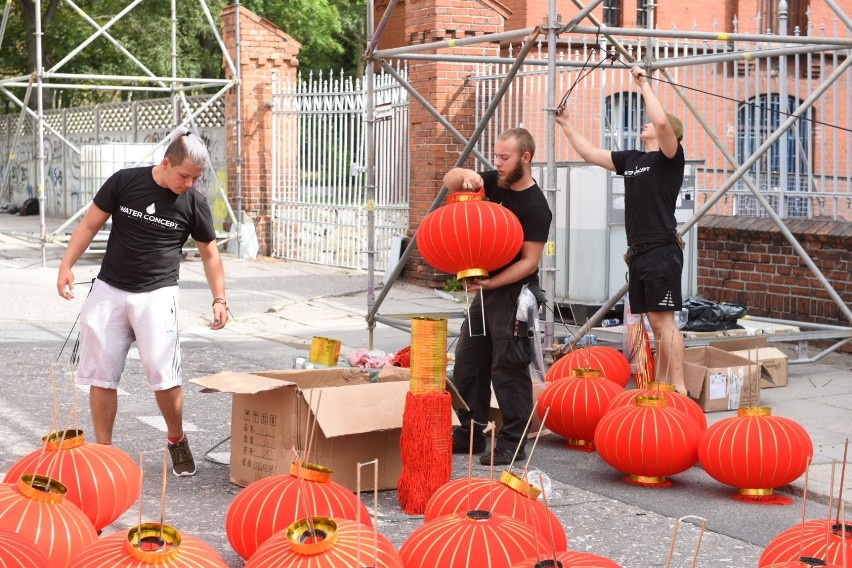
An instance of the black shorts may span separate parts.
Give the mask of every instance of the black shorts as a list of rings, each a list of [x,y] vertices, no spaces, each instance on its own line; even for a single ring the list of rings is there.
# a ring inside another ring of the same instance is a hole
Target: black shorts
[[[683,252],[675,242],[653,248],[631,258],[628,274],[630,310],[634,313],[676,311],[682,309],[682,292],[681,279],[683,267]]]

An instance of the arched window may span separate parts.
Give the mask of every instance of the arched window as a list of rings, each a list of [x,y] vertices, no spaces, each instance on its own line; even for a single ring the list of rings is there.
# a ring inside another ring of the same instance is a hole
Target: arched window
[[[612,150],[619,150],[640,149],[639,135],[644,121],[644,104],[641,96],[637,92],[626,91],[617,93],[606,98],[605,105],[603,147]]]
[[[810,199],[788,196],[789,192],[809,192],[812,148],[812,115],[810,111],[792,127],[760,157],[750,169],[749,174],[774,208],[782,216],[796,217],[809,215]],[[774,93],[757,96],[749,100],[738,109],[737,132],[737,157],[740,163],[748,159],[769,137],[801,102],[793,96],[787,96],[786,105],[782,106],[780,94]],[[765,214],[752,195],[738,195],[736,214],[761,216]],[[737,189],[746,189],[745,185],[738,181]],[[785,207],[779,208],[779,199],[784,199]]]

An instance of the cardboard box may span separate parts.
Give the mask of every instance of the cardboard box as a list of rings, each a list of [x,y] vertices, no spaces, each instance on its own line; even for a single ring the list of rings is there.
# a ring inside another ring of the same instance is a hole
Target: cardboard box
[[[740,407],[759,406],[759,368],[747,359],[714,347],[706,346],[685,349],[685,383],[692,396],[705,412],[734,410]]]
[[[399,444],[405,400],[410,384],[394,375],[379,378],[379,382],[370,384],[367,370],[351,368],[330,368],[315,370],[290,370],[247,373],[225,372],[189,381],[204,387],[205,392],[232,392],[231,447],[230,477],[232,482],[244,486],[264,477],[288,472],[293,457],[292,448],[303,449],[307,442],[308,426],[315,431],[308,461],[334,470],[333,481],[356,491],[357,464],[379,459],[379,489],[395,489],[402,469]],[[362,476],[362,490],[373,490],[373,476],[371,471]]]
[[[785,353],[775,347],[766,347],[766,336],[744,339],[710,342],[710,345],[751,360],[753,364],[761,366],[760,388],[782,387],[788,385],[788,358]]]

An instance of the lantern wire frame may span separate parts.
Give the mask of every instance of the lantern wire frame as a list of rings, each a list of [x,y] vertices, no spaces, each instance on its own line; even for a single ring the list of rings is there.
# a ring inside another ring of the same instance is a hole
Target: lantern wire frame
[[[379,473],[379,463],[378,458],[367,462],[360,462],[357,464],[356,481],[356,492],[358,500],[361,501],[361,473],[363,468],[370,465],[373,465],[373,524],[372,528],[373,534],[373,548],[375,555],[373,562],[370,566],[379,566],[378,511],[379,503],[378,499]],[[357,549],[356,566],[368,566],[361,562],[361,531],[357,531]],[[362,525],[361,516],[361,508],[359,507],[356,514],[356,519],[359,525]]]

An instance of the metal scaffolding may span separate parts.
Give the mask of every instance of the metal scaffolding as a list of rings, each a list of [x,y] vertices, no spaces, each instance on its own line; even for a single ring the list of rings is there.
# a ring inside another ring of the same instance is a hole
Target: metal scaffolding
[[[849,52],[852,42],[850,38],[665,30],[653,29],[654,3],[648,3],[650,29],[612,28],[604,26],[591,12],[603,0],[593,0],[588,5],[572,0],[580,11],[566,25],[560,22],[556,10],[557,0],[548,0],[547,23],[542,26],[380,50],[375,49],[397,1],[391,0],[374,35],[370,35],[366,52],[368,101],[373,104],[369,94],[372,88],[371,71],[374,63],[393,73],[386,59],[478,63],[512,63],[511,68],[470,138],[466,140],[441,114],[418,93],[415,87],[401,77],[396,78],[452,136],[465,146],[455,165],[462,165],[472,152],[486,168],[492,166],[474,147],[509,85],[523,65],[547,65],[546,183],[543,189],[551,211],[555,211],[556,169],[554,136],[556,105],[555,72],[557,67],[578,67],[585,64],[573,61],[556,61],[557,36],[573,34],[602,35],[620,56],[630,63],[642,64],[648,71],[657,70],[672,84],[675,92],[721,152],[735,172],[729,178],[678,231],[683,235],[738,181],[744,183],[849,322],[852,324],[852,312],[762,194],[749,174],[750,167],[813,106],[816,101],[852,66],[852,57]],[[675,83],[669,70],[676,67],[713,62],[740,61],[804,53],[819,53],[846,49],[846,58],[819,85],[741,165],[729,151],[722,140],[682,88]],[[654,49],[646,50],[647,60],[635,61],[620,39],[625,37],[655,39],[758,41],[771,46],[765,49],[732,51],[708,56],[688,56],[654,59]],[[369,347],[373,348],[373,332],[377,321],[400,328],[399,322],[378,314],[382,302],[402,271],[416,244],[416,230],[380,293],[376,298],[374,262],[368,264],[368,302],[366,318],[369,332]],[[514,58],[423,53],[446,48],[524,39],[523,46]],[[852,340],[852,327],[809,325],[813,330],[796,334],[795,339],[836,339],[837,343],[817,356],[821,357]],[[548,305],[553,306],[555,300],[554,229],[551,225],[541,269]],[[572,341],[572,346],[603,318],[621,299],[627,291],[626,285],[608,300],[577,332]],[[542,33],[547,35],[548,57],[546,62],[526,60],[530,47]],[[554,334],[553,310],[546,310],[544,345],[551,346]],[[852,30],[852,21],[833,0],[824,0],[839,20]],[[367,176],[375,167],[375,153],[368,149],[375,144],[371,136],[367,136]],[[785,0],[779,0],[780,29],[786,29],[787,5]],[[375,254],[374,233],[368,231],[367,253],[372,261]],[[428,211],[434,210],[441,204],[448,190],[443,186]],[[368,21],[372,25],[374,1],[370,0],[367,7]],[[368,105],[366,112],[368,124],[372,119],[374,108]],[[579,26],[587,17],[594,26]]]
[[[197,0],[233,78],[229,80],[178,76],[177,0],[170,0],[171,18],[170,50],[171,58],[171,76],[157,76],[110,34],[108,30],[138,6],[144,0],[134,0],[105,24],[100,25],[71,0],[61,0],[87,23],[94,28],[94,32],[49,69],[44,68],[41,0],[35,0],[36,69],[29,75],[0,79],[0,92],[21,109],[18,124],[0,190],[1,198],[8,182],[6,174],[17,149],[20,127],[26,115],[35,120],[37,131],[37,150],[36,183],[39,206],[42,265],[46,265],[46,248],[48,244],[65,245],[57,236],[87,211],[91,201],[80,209],[51,234],[47,233],[45,215],[45,130],[48,130],[73,152],[80,155],[79,148],[46,123],[44,108],[45,92],[49,89],[78,89],[124,91],[166,92],[171,94],[175,127],[183,126],[198,134],[195,118],[234,87],[237,96],[236,134],[237,165],[236,174],[236,192],[237,214],[232,210],[224,188],[208,160],[207,169],[211,171],[217,190],[225,202],[229,219],[239,227],[242,221],[241,200],[241,163],[240,71],[228,52],[215,21],[205,0]],[[102,36],[120,53],[125,56],[143,75],[63,74],[59,70],[93,42]],[[192,111],[185,92],[202,88],[217,88],[216,93],[203,105]],[[240,41],[239,36],[240,1],[235,0],[236,57],[239,62]],[[1,47],[12,3],[7,1],[0,26],[0,45]],[[27,87],[27,93],[22,102],[8,88]],[[32,91],[35,95],[37,110],[30,109],[28,104]],[[168,143],[168,138],[164,138],[152,149],[152,153]],[[187,116],[180,121],[181,106]],[[236,236],[239,248],[240,231],[236,231]]]

